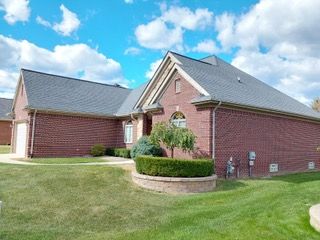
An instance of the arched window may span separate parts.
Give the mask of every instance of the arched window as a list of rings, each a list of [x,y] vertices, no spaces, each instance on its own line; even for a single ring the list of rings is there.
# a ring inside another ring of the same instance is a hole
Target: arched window
[[[185,128],[186,126],[186,120],[184,114],[180,112],[176,112],[172,115],[171,119],[171,123],[172,123],[178,127]]]
[[[132,121],[128,121],[125,126],[124,142],[127,143],[132,143],[133,141],[133,126]]]

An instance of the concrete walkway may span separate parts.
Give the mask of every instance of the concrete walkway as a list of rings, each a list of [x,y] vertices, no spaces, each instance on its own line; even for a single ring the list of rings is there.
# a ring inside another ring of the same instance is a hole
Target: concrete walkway
[[[105,165],[124,165],[133,164],[134,162],[133,160],[129,159],[122,158],[116,157],[112,157],[106,156],[101,158],[107,162],[99,162],[79,163],[69,163],[55,164],[35,163],[21,160],[22,158],[14,154],[0,154],[0,163],[11,164],[21,165],[25,165],[54,166],[58,166],[56,165],[63,166],[78,166]]]
[[[320,204],[318,204],[313,206],[312,206],[309,211],[310,217],[310,223],[313,228],[319,232],[320,232]]]

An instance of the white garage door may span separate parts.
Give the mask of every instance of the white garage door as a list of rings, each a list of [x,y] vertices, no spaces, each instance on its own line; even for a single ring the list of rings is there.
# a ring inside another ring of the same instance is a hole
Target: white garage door
[[[16,144],[15,146],[16,150],[16,154],[21,156],[25,156],[26,150],[27,131],[27,124],[25,123],[20,123],[16,125]]]

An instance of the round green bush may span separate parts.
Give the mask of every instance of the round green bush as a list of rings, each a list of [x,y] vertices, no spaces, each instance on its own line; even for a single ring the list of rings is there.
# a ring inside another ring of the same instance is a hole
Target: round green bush
[[[162,150],[160,147],[155,145],[151,143],[150,139],[146,136],[142,136],[135,145],[134,144],[131,150],[131,158],[136,159],[137,156],[142,155],[163,156],[162,155]]]
[[[211,176],[214,172],[214,164],[213,160],[198,159],[196,160],[186,160],[170,158],[146,156],[141,155],[136,157],[136,170],[138,173],[152,176],[173,177],[202,177]]]
[[[100,144],[96,144],[91,147],[91,152],[90,150],[91,155],[96,157],[99,156],[103,156],[105,154],[106,148],[104,145]]]

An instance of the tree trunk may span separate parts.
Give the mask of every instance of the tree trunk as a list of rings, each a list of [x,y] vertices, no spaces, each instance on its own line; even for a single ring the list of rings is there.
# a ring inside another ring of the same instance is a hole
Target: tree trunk
[[[175,157],[174,156],[174,148],[171,148],[171,158]]]

